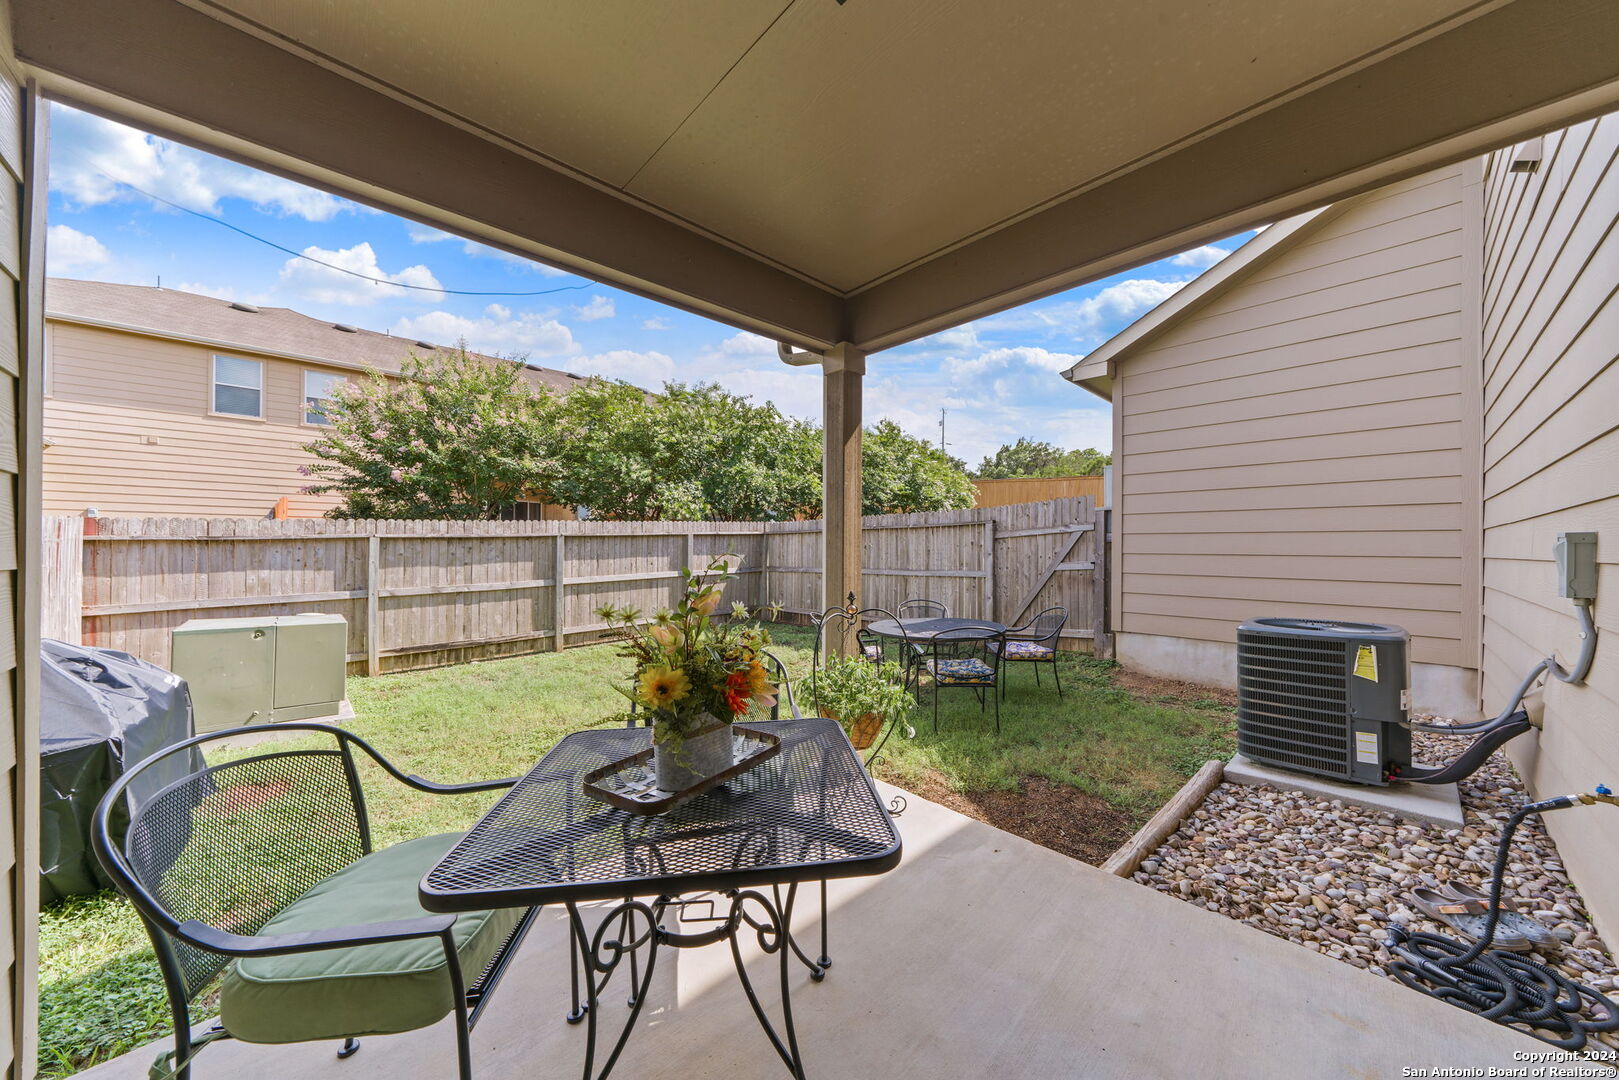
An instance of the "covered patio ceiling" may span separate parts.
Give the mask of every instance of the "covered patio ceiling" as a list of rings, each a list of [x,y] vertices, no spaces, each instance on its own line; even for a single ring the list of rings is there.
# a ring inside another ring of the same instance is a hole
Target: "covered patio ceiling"
[[[1608,0],[1224,0],[1219,4],[933,0],[691,0],[685,3],[390,0],[384,5],[305,0],[14,0],[16,52],[47,92],[256,164],[817,352],[842,341],[866,353],[1619,106],[1619,6]]]

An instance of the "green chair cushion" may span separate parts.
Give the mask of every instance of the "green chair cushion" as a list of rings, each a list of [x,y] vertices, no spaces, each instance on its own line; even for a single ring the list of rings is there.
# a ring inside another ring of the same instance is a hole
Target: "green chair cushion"
[[[442,939],[433,937],[280,956],[237,959],[225,970],[220,1001],[222,1025],[235,1037],[247,1042],[284,1043],[395,1033],[432,1025],[449,1013],[454,1003]],[[420,879],[463,834],[445,834],[416,839],[373,852],[314,886],[264,925],[260,934],[270,935],[425,917],[417,892]],[[513,908],[460,914],[452,931],[466,984],[472,984],[521,920],[525,909]]]

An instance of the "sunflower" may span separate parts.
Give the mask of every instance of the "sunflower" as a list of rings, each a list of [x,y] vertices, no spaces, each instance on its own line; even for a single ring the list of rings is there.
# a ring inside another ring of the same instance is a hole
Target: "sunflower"
[[[644,670],[639,679],[639,692],[642,703],[653,709],[667,708],[687,696],[691,688],[690,680],[681,669],[656,666]]]

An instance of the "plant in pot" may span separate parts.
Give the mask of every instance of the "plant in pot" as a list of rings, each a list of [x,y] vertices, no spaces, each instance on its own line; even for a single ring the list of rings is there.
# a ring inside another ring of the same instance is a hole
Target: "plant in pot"
[[[746,607],[735,603],[728,619],[716,618],[724,584],[733,577],[734,557],[722,555],[699,574],[683,568],[683,592],[678,605],[644,620],[637,610],[607,606],[596,612],[623,641],[620,654],[635,661],[632,685],[615,687],[639,707],[651,711],[657,787],[668,792],[682,791],[734,765],[734,741],[730,725],[755,708],[766,710],[774,705],[776,691],[761,661],[769,632],[749,622]]]
[[[905,683],[900,665],[892,661],[874,663],[861,657],[833,657],[807,679],[806,687],[815,708],[821,715],[840,721],[856,749],[865,750],[875,742],[885,723],[902,724],[908,738],[914,738],[915,732],[909,721],[917,706]]]

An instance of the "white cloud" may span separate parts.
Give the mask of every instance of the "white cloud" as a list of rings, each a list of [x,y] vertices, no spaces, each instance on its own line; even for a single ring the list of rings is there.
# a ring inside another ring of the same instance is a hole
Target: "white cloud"
[[[518,255],[430,226],[413,222],[406,222],[406,233],[411,242],[417,244],[433,244],[450,241],[461,241],[463,253],[471,257],[496,259],[531,270],[548,277],[569,276],[570,272],[538,261]]]
[[[81,232],[66,225],[53,225],[47,229],[47,253],[48,273],[55,275],[70,275],[88,272],[106,265],[112,258],[110,251],[94,236]]]
[[[1205,269],[1216,264],[1230,254],[1230,250],[1210,245],[1205,245],[1179,254],[1169,259],[1170,264],[1179,267],[1186,267]]]
[[[611,298],[601,295],[592,295],[586,304],[573,306],[574,315],[581,321],[595,321],[615,317],[616,313],[615,301]]]
[[[924,346],[931,344],[950,349],[968,350],[980,345],[976,323],[968,323],[961,326],[937,333],[919,343]]]
[[[466,238],[463,242],[463,252],[470,257],[495,259],[519,267],[531,270],[545,277],[559,277],[570,276],[571,272],[522,256]],[[444,234],[448,239],[450,234]]]
[[[659,317],[654,317],[643,320],[642,327],[643,330],[652,331],[665,331],[671,329],[671,325],[666,319]]]
[[[581,351],[568,328],[548,313],[514,313],[500,304],[490,304],[480,318],[469,318],[441,310],[398,320],[390,330],[394,335],[444,344],[465,340],[473,350],[491,354],[518,355],[534,358],[573,356]]]
[[[346,249],[328,250],[312,245],[303,249],[304,258],[292,258],[285,261],[279,276],[279,287],[297,298],[323,304],[366,305],[381,300],[413,299],[428,303],[441,302],[445,297],[441,290],[441,285],[426,265],[409,266],[395,273],[386,272],[379,264],[374,250],[367,241]],[[397,289],[358,277],[354,274],[417,287],[410,289]],[[332,267],[339,267],[353,273],[344,273]]]
[[[1058,372],[1066,370],[1082,359],[1083,354],[1056,352],[1034,346],[1017,346],[987,350],[970,358],[951,357],[944,362],[943,369],[952,376],[975,378],[989,371],[1021,365],[1047,372]]]
[[[674,360],[666,354],[655,351],[612,350],[607,352],[570,360],[568,364],[569,370],[583,374],[623,380],[644,388],[656,390],[675,377],[676,369]]]
[[[232,286],[219,286],[196,282],[183,281],[172,286],[175,291],[211,297],[229,301],[240,301],[256,305],[266,305],[273,302],[272,294],[247,292]]]
[[[418,223],[406,222],[407,235],[410,241],[417,244],[436,243],[458,239],[452,234],[436,228]]]
[[[264,209],[313,221],[327,221],[339,213],[356,210],[356,204],[321,191],[264,172],[243,166],[84,112],[58,105],[53,108],[50,187],[75,206],[91,206],[143,197],[125,185],[133,185],[183,207],[209,214],[219,214],[221,199],[240,198]]]
[[[1185,285],[1186,281],[1139,278],[1118,282],[1085,299],[1014,311],[983,321],[981,327],[1001,332],[1018,330],[1043,329],[1066,333],[1082,340],[1092,340],[1102,329],[1133,320],[1168,298]]]
[[[775,356],[777,352],[777,343],[760,335],[749,332],[740,332],[720,343],[719,351],[728,356]]]

